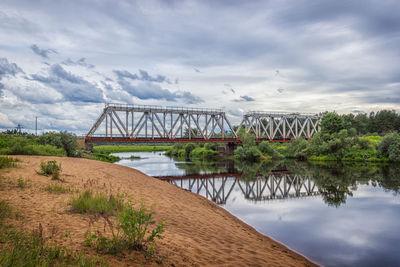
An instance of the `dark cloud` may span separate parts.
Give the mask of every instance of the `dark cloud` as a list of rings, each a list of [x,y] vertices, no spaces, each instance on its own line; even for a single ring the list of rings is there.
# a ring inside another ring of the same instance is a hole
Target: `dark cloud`
[[[81,58],[75,61],[69,58],[68,58],[61,63],[62,64],[69,66],[82,66],[91,69],[95,67],[93,64],[90,64],[86,62],[86,58]]]
[[[196,68],[195,68],[193,68],[195,72],[200,73],[202,72],[198,69]]]
[[[284,89],[283,88],[279,88],[278,87],[277,92],[282,93],[283,93]]]
[[[166,82],[170,84],[171,83],[166,77],[162,75],[158,75],[155,77],[150,76],[147,71],[146,71],[139,69],[140,77],[141,75],[140,80],[144,81],[157,82],[159,83]]]
[[[244,95],[246,96],[240,96],[240,98],[232,101],[236,102],[251,102],[255,101],[255,99],[251,97]]]
[[[34,74],[30,75],[30,79],[41,83],[52,88],[63,95],[65,101],[82,102],[86,102],[99,103],[104,101],[102,90],[95,85],[87,81],[81,77],[73,74],[65,70],[60,64],[55,64],[50,67],[49,71],[48,76],[43,76],[38,74]]]
[[[113,71],[117,76],[119,80],[121,80],[125,78],[128,78],[134,80],[138,80],[139,78],[137,74],[133,74],[128,71],[124,70],[113,70]]]
[[[160,85],[149,82],[142,82],[136,85],[134,85],[129,82],[125,80],[119,80],[118,82],[122,89],[129,93],[131,95],[143,100],[147,100],[151,99],[158,100],[164,100],[173,102],[177,102],[179,100],[189,104],[201,103],[203,100],[189,92],[184,91],[182,92],[172,92],[166,89],[163,89]]]
[[[18,73],[24,73],[23,71],[17,64],[8,62],[7,58],[0,58],[0,80],[2,80],[2,78],[8,75],[14,76]]]
[[[113,72],[117,75],[118,79],[122,79],[127,78],[132,80],[136,80],[145,81],[162,83],[165,82],[169,84],[171,84],[170,80],[166,78],[166,76],[161,75],[151,76],[147,71],[139,69],[139,75],[130,73],[129,71],[123,70],[114,70]]]
[[[48,58],[48,55],[51,53],[56,53],[58,52],[54,49],[42,49],[40,48],[35,44],[31,45],[30,47],[34,53],[42,57],[43,58]]]

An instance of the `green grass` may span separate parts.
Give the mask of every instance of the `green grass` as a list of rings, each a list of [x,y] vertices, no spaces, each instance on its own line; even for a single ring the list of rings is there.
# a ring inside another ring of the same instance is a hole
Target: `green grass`
[[[15,161],[16,163],[17,159],[10,157],[4,156],[0,156],[0,169],[5,168],[14,167],[16,166]]]
[[[0,226],[4,219],[7,218],[11,217],[12,213],[12,211],[10,207],[6,201],[2,200],[1,202],[0,200]]]
[[[40,174],[44,175],[45,176],[51,176],[53,180],[57,180],[60,179],[61,165],[62,164],[58,164],[57,166],[57,162],[54,159],[53,161],[41,162],[40,165],[41,170]]]
[[[127,152],[144,152],[161,151],[165,151],[167,150],[172,146],[168,145],[155,145],[157,146],[151,145],[98,145],[93,147],[93,153],[97,153],[106,154],[110,153]]]
[[[92,153],[90,157],[88,158],[101,161],[106,162],[112,163],[116,162],[120,160],[120,158],[115,156],[104,153]]]
[[[63,194],[73,192],[73,189],[69,187],[65,187],[60,185],[49,185],[45,187],[44,186],[43,190],[49,192],[49,193],[58,194]]]
[[[84,242],[86,246],[94,247],[99,252],[110,254],[116,254],[120,253],[126,249],[132,249],[145,252],[147,256],[153,256],[157,239],[162,239],[162,234],[166,223],[165,221],[155,226],[156,222],[153,218],[154,209],[147,210],[143,202],[141,204],[138,210],[135,209],[130,202],[127,202],[118,213],[116,222],[114,223],[109,219],[106,220],[111,230],[112,238],[108,238],[102,235],[100,231],[96,233],[88,232],[88,236]]]
[[[18,178],[17,182],[17,186],[22,189],[29,187],[29,186],[28,182],[24,180],[20,177],[21,178]]]
[[[103,193],[98,193],[94,194],[91,190],[87,190],[82,192],[77,196],[72,197],[70,201],[71,209],[73,212],[82,213],[96,214],[101,215],[116,215],[117,211],[121,209],[123,205],[123,199],[120,197],[115,197],[112,195],[108,196]]]
[[[14,230],[12,225],[8,225],[4,224],[4,219],[12,217],[14,214],[11,208],[6,201],[0,201],[0,266],[8,267],[21,266],[81,266],[83,267],[106,266],[103,260],[98,257],[93,258],[85,256],[82,252],[78,253],[72,251],[60,246],[47,244],[45,240],[41,226],[39,227],[39,231],[34,231],[30,233]]]

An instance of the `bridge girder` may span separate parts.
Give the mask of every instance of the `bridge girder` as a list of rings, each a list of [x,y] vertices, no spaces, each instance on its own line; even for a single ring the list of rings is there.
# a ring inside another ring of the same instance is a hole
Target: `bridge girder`
[[[107,104],[104,109],[103,112],[87,134],[86,139],[95,142],[107,141],[114,138],[115,141],[128,142],[153,142],[171,142],[180,140],[185,141],[205,141],[209,142],[227,139],[227,141],[234,140],[238,138],[225,114],[222,110],[184,108],[170,107],[146,106]],[[103,126],[103,134],[98,134],[102,124]]]
[[[237,135],[243,125],[247,133],[251,132],[255,134],[256,139],[277,140],[289,140],[295,138],[302,137],[309,139],[317,132],[319,131],[319,124],[321,116],[314,114],[284,113],[277,113],[253,111],[244,114],[243,119],[237,130]]]

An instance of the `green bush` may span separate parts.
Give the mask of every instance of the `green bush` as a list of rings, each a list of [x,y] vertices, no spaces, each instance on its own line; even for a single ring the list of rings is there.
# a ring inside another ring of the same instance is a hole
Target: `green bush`
[[[68,157],[74,157],[79,156],[77,140],[76,141],[76,136],[71,133],[65,132],[67,131],[64,131],[60,132],[50,132],[38,137],[36,141],[38,144],[43,145],[50,145],[54,146],[58,148],[62,148],[66,153]]]
[[[205,148],[198,147],[191,151],[190,156],[190,158],[197,159],[205,160],[209,160],[216,159],[217,158],[219,154],[218,152],[213,150],[209,150]]]
[[[300,137],[293,140],[291,142],[288,146],[287,149],[289,154],[293,157],[297,159],[302,160],[307,159],[308,153],[308,151],[310,147],[310,143],[306,140],[305,139]]]
[[[165,221],[159,224],[155,228],[151,226],[156,223],[153,217],[153,210],[147,211],[147,210],[143,203],[140,205],[139,210],[135,210],[129,201],[118,214],[117,218],[118,222],[116,226],[117,229],[114,229],[114,225],[108,218],[107,221],[111,229],[112,238],[110,239],[104,236],[99,232],[97,234],[89,232],[84,244],[95,248],[102,253],[115,254],[119,253],[126,249],[132,249],[140,251],[145,251],[147,256],[153,255],[157,239],[161,239],[166,223]]]
[[[4,168],[13,167],[15,166],[15,162],[18,160],[10,157],[0,156],[0,169]]]
[[[392,144],[397,144],[393,146],[396,146],[400,139],[400,137],[398,133],[389,133],[381,139],[381,140],[378,144],[378,150],[381,156],[385,157],[389,157],[389,151]],[[393,150],[394,152],[394,149]]]
[[[280,159],[284,157],[283,155],[278,152],[272,144],[266,141],[262,141],[258,146],[258,148],[261,152],[261,153],[274,159]]]
[[[193,150],[196,148],[196,145],[192,143],[188,143],[186,144],[184,150],[185,148],[185,155],[188,157],[192,151]]]
[[[62,169],[61,168],[61,164],[56,165],[58,164],[57,163],[54,159],[53,161],[41,162],[40,164],[41,172],[40,174],[47,176],[51,176],[53,180],[61,179],[60,178],[60,173]]]
[[[77,197],[71,197],[70,203],[73,212],[81,213],[85,213],[105,215],[116,215],[117,211],[122,209],[123,201],[122,197],[115,197],[112,195],[108,196],[102,193],[95,194],[90,190],[86,190],[78,195]]]

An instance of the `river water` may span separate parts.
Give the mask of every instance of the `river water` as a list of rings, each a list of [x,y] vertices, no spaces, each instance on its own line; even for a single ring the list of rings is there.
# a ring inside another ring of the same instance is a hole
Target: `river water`
[[[114,153],[122,159],[117,164],[128,166],[139,170],[151,176],[164,180],[201,195],[216,203],[260,232],[271,237],[319,264],[326,266],[400,266],[400,166],[385,166],[359,163],[348,166],[316,165],[292,161],[275,162],[268,164],[243,164],[226,161],[210,164],[180,161],[169,158],[161,152]],[[133,155],[141,159],[129,159]]]

